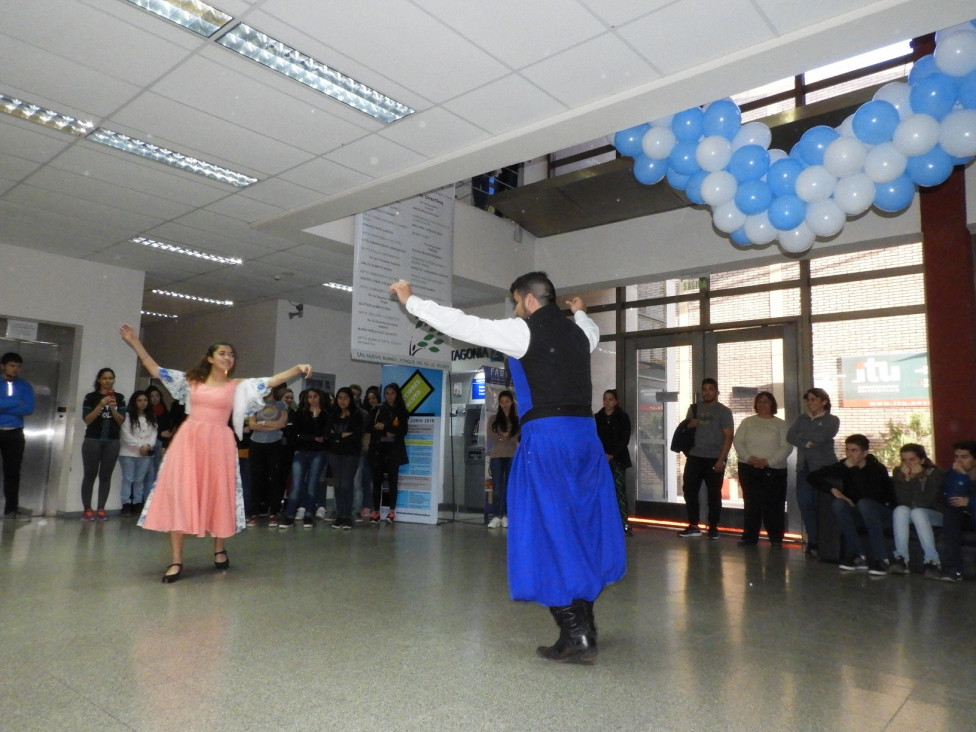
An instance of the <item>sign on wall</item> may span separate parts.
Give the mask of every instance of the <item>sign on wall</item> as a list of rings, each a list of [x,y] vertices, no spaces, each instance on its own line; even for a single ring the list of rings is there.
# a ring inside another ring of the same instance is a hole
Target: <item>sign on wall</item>
[[[842,357],[842,407],[928,407],[930,403],[927,352],[897,352],[889,353]]]

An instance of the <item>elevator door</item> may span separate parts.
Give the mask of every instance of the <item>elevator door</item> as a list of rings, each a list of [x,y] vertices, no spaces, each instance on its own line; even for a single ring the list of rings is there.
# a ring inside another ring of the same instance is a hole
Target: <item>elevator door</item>
[[[63,444],[65,428],[64,415],[58,415],[56,403],[61,359],[60,346],[54,344],[28,341],[12,340],[0,337],[0,352],[4,353],[12,351],[20,354],[24,361],[20,377],[32,384],[35,398],[34,413],[24,418],[26,446],[22,468],[19,498],[19,505],[37,515],[45,512],[49,484],[56,482],[51,478],[52,448],[55,444]]]

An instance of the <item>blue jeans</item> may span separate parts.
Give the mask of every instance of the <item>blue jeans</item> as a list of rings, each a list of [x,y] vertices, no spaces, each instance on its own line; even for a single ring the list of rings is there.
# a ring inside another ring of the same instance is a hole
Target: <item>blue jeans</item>
[[[917,535],[923,550],[924,562],[939,564],[939,557],[935,544],[933,526],[943,526],[943,515],[938,511],[925,508],[910,508],[906,506],[899,506],[894,509],[893,516],[893,525],[895,541],[895,556],[903,559],[907,562],[909,555],[909,535],[910,523],[915,525]]]
[[[490,458],[489,466],[493,484],[494,504],[494,515],[500,517],[507,516],[507,486],[512,462],[512,458],[508,457]]]
[[[305,498],[304,505],[306,512],[306,516],[313,516],[315,509],[316,487],[326,456],[325,451],[311,451],[301,450],[295,452],[292,463],[292,483],[285,510],[287,518],[294,518],[301,499]]]
[[[808,483],[807,478],[810,471],[806,469],[797,471],[796,482],[796,493],[797,501],[809,545],[818,545],[818,516],[817,491]]]
[[[152,467],[152,457],[148,456],[122,456],[118,458],[122,474],[121,491],[121,499],[123,504],[136,504],[143,503],[149,492],[149,478]]]
[[[868,560],[875,561],[887,559],[888,555],[884,533],[885,527],[891,525],[892,509],[872,499],[862,499],[853,507],[845,500],[834,497],[832,508],[845,542],[846,556],[864,555],[858,535],[858,526],[866,527],[869,538],[869,547]]]

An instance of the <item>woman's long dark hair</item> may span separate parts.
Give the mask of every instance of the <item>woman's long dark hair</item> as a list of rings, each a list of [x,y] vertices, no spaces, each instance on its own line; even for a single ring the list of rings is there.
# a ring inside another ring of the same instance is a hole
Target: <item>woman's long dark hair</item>
[[[350,416],[357,409],[352,391],[349,387],[341,387],[336,392],[332,408],[333,412],[336,417],[342,417],[342,411],[338,401],[338,396],[345,393],[349,400],[348,409]]]
[[[301,392],[299,400],[299,410],[311,414],[311,410],[307,399],[309,392],[314,392],[318,394],[319,398],[319,406],[322,413],[326,413],[331,410],[332,402],[328,394],[322,390],[317,388],[310,388]]]
[[[925,448],[922,445],[914,443],[902,445],[899,451],[899,455],[908,452],[914,453],[919,459],[923,469],[928,469],[934,467],[934,465],[927,455]]]
[[[141,390],[133,393],[127,406],[128,420],[130,433],[132,433],[134,427],[138,422],[139,416],[144,416],[148,424],[153,426],[157,426],[157,420],[151,402],[147,393]],[[136,404],[138,396],[145,396],[147,400],[147,405],[144,413],[140,415]]]
[[[102,375],[106,373],[111,373],[114,378],[116,375],[113,369],[106,367],[102,367],[98,372],[96,378],[94,382],[94,391],[100,393],[101,386],[99,382]]]
[[[199,362],[186,372],[186,379],[191,382],[205,382],[209,376],[212,369],[212,365],[207,359],[212,356],[221,346],[225,346],[231,349],[236,354],[234,347],[229,343],[220,341],[211,344],[205,356]],[[228,372],[227,376],[231,377],[236,369],[237,361],[235,356],[234,366]]]
[[[510,437],[515,437],[519,434],[520,428],[518,416],[513,393],[508,390],[504,390],[498,395],[499,407],[492,425],[492,431],[497,434],[510,433]],[[507,415],[500,405],[501,397],[507,397],[512,401]]]
[[[408,412],[403,398],[400,386],[394,382],[392,382],[384,386],[383,393],[383,397],[380,404],[381,407],[386,404],[385,393],[386,389],[393,389],[395,392],[395,399],[392,408],[397,411]]]
[[[151,395],[157,392],[160,396],[160,405],[164,414],[168,413],[168,409],[163,398],[163,394],[159,387],[150,384],[145,391],[146,394],[149,399],[149,404],[148,409],[154,411],[154,405],[152,404]]]

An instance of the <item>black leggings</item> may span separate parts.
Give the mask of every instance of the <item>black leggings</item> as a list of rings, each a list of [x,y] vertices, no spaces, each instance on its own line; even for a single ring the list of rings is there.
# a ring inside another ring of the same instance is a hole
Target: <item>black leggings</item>
[[[391,450],[377,453],[370,457],[372,471],[373,493],[373,511],[377,513],[380,509],[382,496],[382,486],[385,473],[387,477],[389,497],[388,504],[391,511],[395,512],[398,493],[398,481],[400,461],[396,451]]]
[[[109,495],[112,475],[119,456],[120,446],[120,440],[102,440],[94,438],[84,438],[82,446],[83,470],[83,478],[81,488],[81,494],[84,510],[92,510],[92,498],[95,478],[98,477],[99,483],[97,509],[104,509]]]

